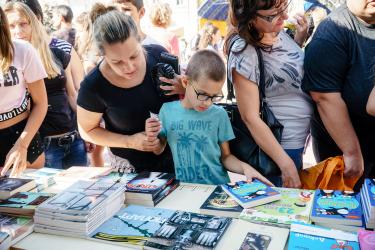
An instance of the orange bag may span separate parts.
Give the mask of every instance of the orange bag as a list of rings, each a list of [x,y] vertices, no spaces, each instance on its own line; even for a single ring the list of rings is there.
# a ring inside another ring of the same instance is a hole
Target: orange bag
[[[318,189],[335,190],[339,190],[343,191],[345,190],[352,191],[354,186],[360,177],[346,178],[344,176],[344,161],[342,156],[335,156],[327,159],[307,169],[301,170],[299,174],[303,189]]]

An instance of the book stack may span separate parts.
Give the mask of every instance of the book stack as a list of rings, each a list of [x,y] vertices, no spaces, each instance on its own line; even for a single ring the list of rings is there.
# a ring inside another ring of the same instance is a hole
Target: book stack
[[[85,237],[95,230],[98,226],[111,217],[121,208],[124,202],[124,185],[119,182],[97,181],[78,181],[65,190],[53,197],[52,197],[36,208],[34,219],[36,232],[76,237]]]
[[[200,208],[200,213],[205,214],[217,216],[233,217],[236,218],[239,216],[243,209],[234,199],[225,192],[223,190],[221,186],[217,186],[215,189],[206,200],[202,205]]]
[[[298,250],[302,249],[306,250],[327,249],[341,249],[360,250],[358,239],[357,235],[355,234],[338,230],[325,228],[313,225],[293,223],[291,226],[289,239],[288,250]]]
[[[31,218],[21,217],[15,217],[11,216],[3,215],[0,214],[0,231],[9,234],[11,238],[11,245],[15,244],[22,239],[33,232],[33,228],[34,226],[33,221]]]
[[[19,192],[27,192],[36,188],[36,184],[34,180],[30,179],[10,178],[6,177],[2,177],[1,179],[0,177],[0,199],[2,200],[7,199],[13,195]]]
[[[55,184],[56,184],[56,182],[54,178],[54,176],[62,171],[64,171],[60,169],[54,169],[45,167],[37,170],[31,169],[26,169],[24,173],[20,176],[20,178],[25,179],[34,179],[34,180],[36,184],[37,191],[40,192],[49,187]]]
[[[315,191],[313,206],[311,216],[311,220],[317,225],[330,228],[339,229],[357,232],[363,225],[363,217],[360,196],[358,192],[348,191],[326,190],[319,189]]]
[[[19,216],[28,216],[33,217],[36,207],[54,195],[55,194],[47,193],[24,192],[19,192],[9,198],[5,200],[0,200],[0,213],[2,213]]]
[[[130,205],[127,207],[122,209],[111,218],[98,227],[94,232],[89,235],[90,239],[97,240],[107,243],[134,248],[142,248],[147,239],[153,235],[160,227],[165,222],[174,214],[175,210],[145,207],[136,205]]]
[[[149,172],[145,171],[140,173],[133,179],[129,181],[126,185],[126,204],[132,204],[148,206],[154,206],[157,204],[173,191],[179,186],[179,181],[175,180],[175,176],[174,174],[155,172]]]
[[[244,208],[247,208],[257,206],[271,202],[281,199],[281,195],[279,192],[256,179],[254,179],[251,183],[244,181],[240,181],[233,184],[227,184],[221,185],[224,191],[234,199],[240,205]]]
[[[366,228],[370,228],[375,229],[375,179],[365,179],[365,181],[361,189],[360,193],[362,204],[364,215],[364,220],[366,227]]]
[[[280,226],[285,228],[289,228],[292,222],[297,222],[310,223],[310,215],[313,201],[314,191],[312,190],[295,189],[285,188],[280,188],[274,187],[274,189],[280,193],[282,198],[280,200],[262,205],[246,209],[245,208],[238,218],[252,222],[264,224],[275,225]]]
[[[0,250],[5,250],[9,249],[9,248],[11,245],[11,238],[9,234],[4,232],[1,232],[0,230]]]
[[[155,232],[153,236],[146,241],[144,249],[170,249],[181,250],[186,249],[203,250],[214,249],[223,236],[225,232],[231,223],[233,219],[224,217],[217,217],[181,211],[176,211],[167,221],[163,223],[159,229]]]

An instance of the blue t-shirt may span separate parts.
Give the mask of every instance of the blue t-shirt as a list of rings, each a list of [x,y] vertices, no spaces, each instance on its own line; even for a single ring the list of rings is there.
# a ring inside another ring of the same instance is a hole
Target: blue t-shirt
[[[183,182],[199,183],[204,184],[223,184],[229,182],[229,177],[227,171],[220,162],[221,154],[220,144],[227,141],[234,139],[234,134],[227,114],[225,110],[219,106],[213,105],[207,110],[203,112],[199,112],[192,109],[187,109],[183,107],[180,101],[173,101],[175,102],[165,103],[160,110],[159,117],[163,127],[160,136],[166,137],[169,145],[171,149],[175,165],[176,177]]]

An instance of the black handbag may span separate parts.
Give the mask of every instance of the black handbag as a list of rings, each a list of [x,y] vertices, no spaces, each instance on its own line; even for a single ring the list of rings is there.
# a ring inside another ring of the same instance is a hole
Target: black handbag
[[[232,154],[242,161],[249,164],[265,176],[280,175],[281,171],[277,165],[256,143],[246,125],[242,119],[236,103],[234,102],[235,98],[233,84],[227,77],[227,85],[228,93],[227,100],[231,100],[231,103],[225,103],[221,104],[228,114],[235,135],[235,139],[229,141],[230,149]],[[274,115],[268,106],[265,96],[265,82],[264,63],[260,48],[256,48],[258,58],[260,74],[259,90],[260,112],[261,119],[268,125],[275,137],[279,142],[281,141],[283,126]],[[234,43],[236,39],[232,39],[229,48],[229,54]]]

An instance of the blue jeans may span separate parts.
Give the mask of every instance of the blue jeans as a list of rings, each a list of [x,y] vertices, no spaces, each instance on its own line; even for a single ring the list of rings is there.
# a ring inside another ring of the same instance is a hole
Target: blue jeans
[[[57,139],[45,138],[44,139],[45,155],[46,159],[45,163],[45,167],[48,167],[58,169],[66,169],[72,166],[87,166],[88,162],[86,150],[84,141],[79,137],[74,139],[72,142],[63,144],[59,143]]]
[[[298,149],[284,149],[285,151],[293,161],[298,170],[301,170],[303,166],[303,154],[304,148],[300,148]],[[271,181],[274,185],[278,187],[282,187],[282,180],[281,176],[266,176],[267,179]]]

